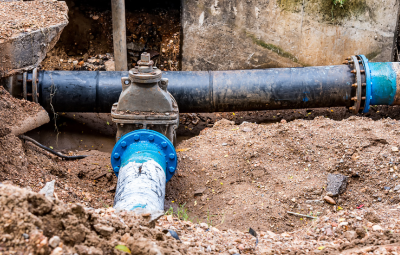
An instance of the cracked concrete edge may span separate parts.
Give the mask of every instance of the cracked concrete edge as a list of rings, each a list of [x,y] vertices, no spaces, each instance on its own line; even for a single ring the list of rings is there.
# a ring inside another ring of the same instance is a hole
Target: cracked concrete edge
[[[67,26],[68,22],[62,23],[37,30],[31,32],[18,35],[0,43],[0,48],[2,49],[0,52],[0,77],[5,77],[35,68],[42,62],[46,55],[55,45],[59,39],[64,28]]]

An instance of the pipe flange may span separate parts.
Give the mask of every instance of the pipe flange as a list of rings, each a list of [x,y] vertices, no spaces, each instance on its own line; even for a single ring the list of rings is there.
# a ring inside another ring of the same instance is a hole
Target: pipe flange
[[[124,153],[134,153],[145,152],[149,148],[148,145],[150,143],[158,148],[158,153],[165,159],[166,167],[165,171],[166,175],[166,180],[167,182],[171,179],[175,172],[177,168],[177,155],[174,146],[168,138],[162,134],[152,130],[142,129],[133,131],[121,137],[116,144],[113,149],[111,157],[111,162],[114,173],[118,176],[119,169],[122,167],[122,163],[121,159],[124,157]]]
[[[366,79],[365,70],[366,66],[361,56],[357,55],[358,56],[352,56],[348,58],[345,64],[352,66],[353,70],[351,70],[351,73],[355,74],[355,83],[352,84],[351,101],[355,101],[354,102],[353,106],[349,107],[349,110],[356,114],[364,112],[365,109],[368,109],[369,105],[369,100],[366,100],[367,96]]]

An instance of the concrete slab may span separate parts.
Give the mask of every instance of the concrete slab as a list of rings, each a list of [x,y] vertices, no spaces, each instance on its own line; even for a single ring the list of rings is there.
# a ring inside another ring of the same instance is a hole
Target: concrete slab
[[[331,0],[260,0],[250,1],[228,0],[202,0],[194,1],[184,0],[182,4],[182,21],[183,31],[182,64],[183,70],[217,70],[280,67],[296,67],[296,66],[341,64],[346,57],[355,54],[363,54],[373,61],[391,61],[398,17],[399,2],[395,0],[362,0],[346,1],[343,7],[335,6]]]

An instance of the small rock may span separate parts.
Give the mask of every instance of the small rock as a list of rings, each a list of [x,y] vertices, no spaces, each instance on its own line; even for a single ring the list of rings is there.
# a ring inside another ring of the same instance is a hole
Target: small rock
[[[99,18],[99,16],[97,15],[95,15],[91,18],[94,20],[98,20]]]
[[[105,236],[106,237],[111,235],[115,230],[116,229],[111,226],[107,226],[102,224],[98,224],[94,225],[94,227],[96,231],[97,232],[103,236]]]
[[[306,200],[305,203],[310,204],[322,204],[325,202],[321,200]]]
[[[129,42],[131,43],[127,43],[127,46],[126,44],[128,50],[139,51],[143,51],[145,49],[145,45],[141,43]]]
[[[231,205],[235,204],[235,200],[233,199],[231,200],[226,204]]]
[[[393,190],[396,191],[400,190],[400,185],[396,185],[398,186],[395,186]]]
[[[172,215],[168,215],[167,217],[167,221],[171,223],[173,223],[173,219]]]
[[[381,231],[384,229],[382,227],[378,225],[374,225],[373,227],[372,225],[372,230],[375,231]]]
[[[339,226],[347,226],[348,224],[348,222],[343,222],[339,223]]]
[[[364,228],[360,227],[356,229],[356,234],[357,232],[358,237],[363,238],[364,238],[366,234],[366,230]]]
[[[240,252],[235,248],[230,249],[228,250],[229,254],[236,254]]]
[[[72,62],[75,67],[78,63],[78,62],[79,61],[75,60]]]
[[[61,247],[58,247],[56,248],[52,251],[50,255],[62,255],[63,253],[63,251]]]
[[[332,194],[332,196],[336,196],[340,194],[344,193],[345,190],[347,186],[348,177],[345,176],[340,174],[329,174],[327,178],[328,183],[327,188],[327,192],[331,192]]]
[[[61,240],[60,241],[60,237],[56,236],[53,236],[49,241],[49,245],[53,248],[59,247],[58,246],[59,244]]]
[[[206,191],[206,187],[203,187],[198,189],[194,192],[194,196],[196,196],[201,195],[199,196],[204,195],[202,194]]]
[[[244,250],[244,245],[243,244],[240,244],[240,246],[239,244],[237,248],[241,251]]]
[[[245,127],[241,130],[244,132],[250,132],[254,129],[246,127]]]
[[[52,181],[48,182],[47,182],[45,186],[46,187],[44,187],[37,193],[42,194],[43,194],[47,197],[50,198],[54,198],[54,190],[55,180]]]
[[[23,234],[22,235],[24,239],[29,239],[29,235],[25,233]]]
[[[385,185],[384,190],[390,190],[391,188],[386,186]]]
[[[379,201],[377,202],[381,202],[382,200],[383,199],[379,197],[377,200]]]
[[[104,63],[106,71],[115,71],[115,62],[113,60],[109,60],[105,62]]]
[[[227,146],[229,144],[225,143],[222,143],[222,146]]]
[[[351,242],[353,240],[357,238],[357,235],[356,231],[348,231],[344,233],[344,237],[349,241]]]
[[[327,228],[326,231],[326,235],[331,236],[332,236],[333,233],[332,232],[331,228]]]
[[[362,218],[358,216],[355,218],[360,221],[362,220]]]
[[[399,150],[399,148],[397,147],[393,147],[391,148],[392,152],[398,152]]]
[[[199,224],[201,228],[206,229],[208,228],[208,224],[203,222]]]
[[[334,205],[336,204],[335,200],[328,196],[325,196],[324,199],[327,203]]]

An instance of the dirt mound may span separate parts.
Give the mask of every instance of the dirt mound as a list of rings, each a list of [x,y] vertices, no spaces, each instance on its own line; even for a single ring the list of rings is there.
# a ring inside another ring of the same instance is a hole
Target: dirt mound
[[[56,1],[46,0],[42,0],[38,1],[34,1],[0,2],[0,44],[5,39],[12,37],[21,33],[34,31],[61,23],[68,23],[68,19],[65,15],[67,7],[65,3]],[[46,17],[42,16],[45,12]]]
[[[115,189],[116,179],[115,175],[111,172],[110,158],[110,154],[96,151],[73,152],[71,151],[66,153],[70,155],[77,154],[85,154],[90,156],[82,160],[69,161],[63,160],[36,146],[29,142],[24,142],[10,132],[23,121],[36,114],[42,107],[37,104],[24,100],[14,98],[0,86],[0,182],[7,180],[11,181],[15,184],[37,191],[44,187],[45,183],[52,180],[56,180],[56,194],[66,202],[79,202],[91,207],[107,207],[113,204],[113,189]]]
[[[0,184],[0,252],[4,254],[19,252],[38,254],[71,254],[75,253],[82,254],[124,254],[115,248],[122,245],[130,249],[131,254],[188,254],[186,247],[171,237],[164,234],[159,228],[155,230],[155,222],[150,220],[149,215],[137,216],[129,212],[116,213],[113,208],[106,210],[84,208],[81,204],[67,205],[58,200],[52,200],[42,195],[9,185]]]
[[[216,124],[214,128],[203,130],[199,136],[182,142],[178,148],[179,163],[177,174],[167,185],[167,200],[186,205],[192,219],[211,223],[222,228],[234,228],[246,231],[250,227],[264,231],[269,230],[281,233],[295,230],[310,223],[307,217],[300,221],[299,217],[288,214],[287,211],[316,216],[322,216],[328,213],[343,209],[354,209],[358,207],[373,208],[386,204],[399,204],[398,186],[400,182],[398,178],[400,122],[392,119],[383,119],[375,122],[368,118],[353,117],[340,121],[319,117],[311,121],[298,120],[267,125],[248,123],[234,126],[232,122],[224,121]],[[341,174],[348,177],[348,185],[344,193],[334,198],[336,205],[331,205],[324,202],[328,173]]]

